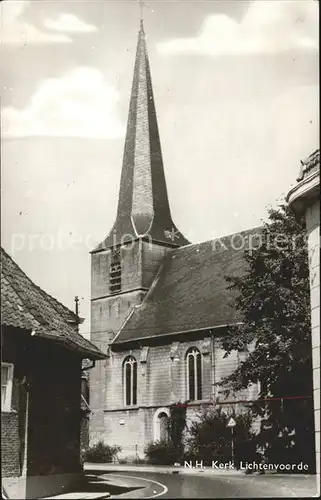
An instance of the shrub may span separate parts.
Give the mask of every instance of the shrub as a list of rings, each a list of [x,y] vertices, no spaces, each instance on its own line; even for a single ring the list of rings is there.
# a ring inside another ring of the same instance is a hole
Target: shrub
[[[112,446],[107,445],[103,441],[99,441],[99,442],[85,451],[84,456],[85,461],[89,462],[98,463],[109,463],[113,461],[117,456],[117,454],[121,451],[121,447],[116,445]]]
[[[179,459],[180,453],[180,449],[175,446],[169,441],[157,441],[149,443],[145,450],[145,453],[150,464],[159,465],[173,465]]]
[[[203,461],[205,465],[210,465],[212,461],[227,462],[232,459],[231,436],[231,429],[226,426],[229,418],[220,408],[216,409],[205,409],[198,415],[198,419],[192,422],[189,431],[189,436],[187,440],[187,449],[183,460],[194,460]],[[236,425],[234,429],[235,463],[237,466],[240,460],[245,460],[253,456],[251,447],[253,435],[251,431],[251,419],[248,414],[235,416]]]

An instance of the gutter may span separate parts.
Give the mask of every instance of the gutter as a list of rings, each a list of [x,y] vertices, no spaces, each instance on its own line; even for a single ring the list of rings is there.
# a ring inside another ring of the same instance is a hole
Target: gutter
[[[156,338],[160,338],[168,336],[184,334],[185,333],[189,333],[198,332],[217,329],[240,325],[244,323],[242,322],[237,322],[233,323],[214,326],[205,327],[201,328],[197,328],[189,330],[185,330],[181,331],[168,333],[142,337],[137,338],[137,337],[127,340],[117,342],[113,341],[110,345],[117,345],[124,344],[137,341],[148,340]],[[118,332],[117,337],[118,335],[122,332]],[[141,307],[139,306],[133,306],[136,307]]]
[[[83,356],[92,360],[95,359],[101,360],[106,358],[107,356],[103,354],[103,353],[99,351],[97,352],[89,350],[90,349],[83,348],[65,336],[52,333],[46,333],[42,331],[38,331],[32,330],[30,335],[54,341],[58,343],[62,344],[69,349],[77,352],[81,352]]]
[[[90,365],[81,369],[81,372],[85,372],[85,371],[93,369],[95,366],[95,360],[92,360],[92,365]]]

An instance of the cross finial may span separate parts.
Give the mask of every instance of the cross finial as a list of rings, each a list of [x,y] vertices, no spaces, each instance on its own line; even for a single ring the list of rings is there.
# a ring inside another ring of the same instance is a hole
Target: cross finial
[[[143,0],[139,0],[140,10],[140,28],[141,32],[144,32],[143,19],[143,15],[144,11],[143,10],[145,6],[145,4]]]
[[[143,20],[143,10],[145,5],[143,0],[139,0],[140,10],[141,18],[140,16],[141,20],[142,22]]]

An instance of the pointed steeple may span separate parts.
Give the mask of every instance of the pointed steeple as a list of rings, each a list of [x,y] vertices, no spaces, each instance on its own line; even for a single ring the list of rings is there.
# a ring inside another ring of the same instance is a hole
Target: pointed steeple
[[[171,217],[164,172],[161,148],[150,71],[143,22],[141,18],[139,31],[134,71],[123,159],[117,215],[113,228],[105,239],[95,250],[111,247],[139,237],[172,246],[182,246],[189,243],[176,227]]]

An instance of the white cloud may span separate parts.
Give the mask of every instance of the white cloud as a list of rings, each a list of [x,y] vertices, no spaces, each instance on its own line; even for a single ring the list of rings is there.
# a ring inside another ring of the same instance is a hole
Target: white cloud
[[[10,107],[4,108],[2,114],[2,129],[5,137],[20,137],[41,136],[64,137],[103,138],[116,138],[124,135],[124,128],[118,115],[117,104],[119,97],[118,92],[104,82],[102,73],[95,69],[85,67],[75,69],[60,78],[47,79],[42,81],[32,98],[28,107],[21,109]]]
[[[219,14],[208,17],[202,25],[199,35],[194,38],[185,38],[169,40],[158,44],[158,50],[165,54],[188,53],[198,53],[212,55],[235,54],[247,54],[278,53],[293,49],[310,50],[318,51],[318,4],[313,0],[254,0],[250,5],[247,12],[240,23],[225,15]]]
[[[42,43],[71,43],[72,39],[63,34],[50,33],[40,30],[28,22],[22,20],[21,16],[29,6],[29,0],[8,0],[1,2],[0,6],[1,28],[1,43],[5,45],[8,44],[15,44],[22,45]]]
[[[87,33],[97,31],[97,29],[94,25],[88,24],[81,20],[73,14],[61,14],[58,18],[54,19],[44,19],[44,26],[49,29],[60,32],[81,33]]]

